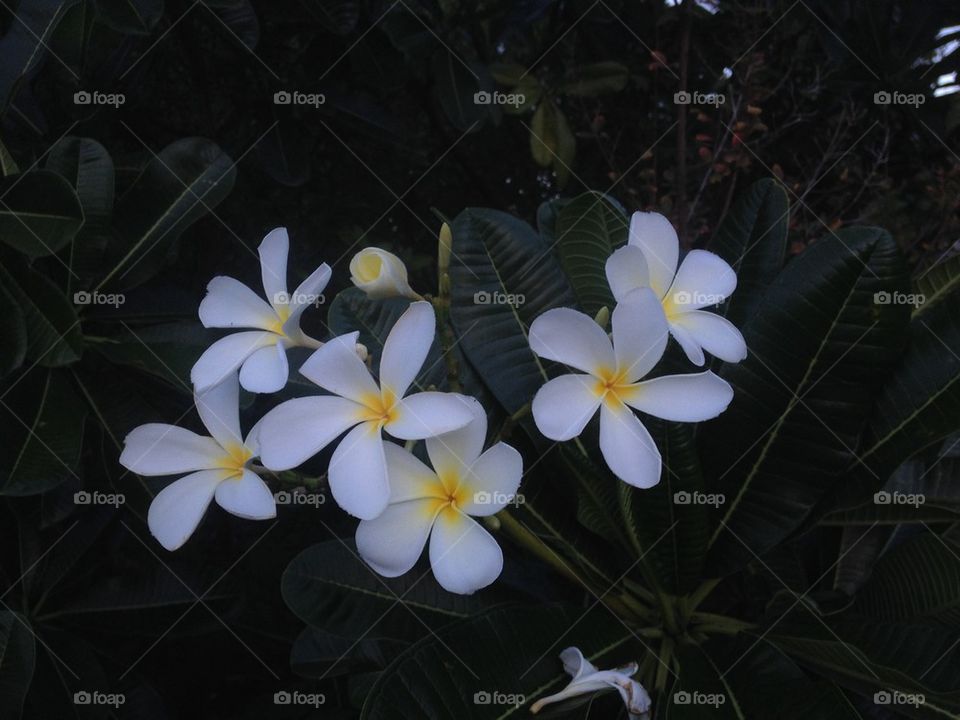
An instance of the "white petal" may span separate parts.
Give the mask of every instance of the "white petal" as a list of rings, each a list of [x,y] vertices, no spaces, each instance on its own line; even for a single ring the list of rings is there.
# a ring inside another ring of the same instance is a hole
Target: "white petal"
[[[571,676],[574,681],[585,675],[592,674],[598,672],[598,668],[585,658],[577,647],[569,647],[562,651],[559,656],[566,672]]]
[[[672,281],[676,271],[679,254],[679,241],[675,230],[667,218],[657,212],[635,212],[631,218],[629,233],[629,244],[639,247],[643,251],[650,274],[650,286],[660,298],[664,296]]]
[[[660,478],[661,456],[650,434],[630,409],[618,403],[609,402],[604,404],[601,410],[600,429],[600,447],[605,460],[615,475],[628,484],[641,488],[648,488],[657,484]]]
[[[225,480],[217,486],[215,495],[217,503],[224,509],[241,518],[258,520],[276,518],[276,503],[273,495],[268,487],[261,478],[248,469],[244,469],[240,478],[233,478]]]
[[[181,547],[197,528],[223,477],[223,472],[219,470],[204,470],[179,479],[164,488],[153,500],[148,511],[148,526],[151,532],[165,549],[172,551]]]
[[[608,283],[615,300],[619,302],[632,290],[650,286],[649,270],[642,250],[638,247],[631,245],[626,245],[613,252],[606,262],[605,269]]]
[[[411,304],[392,327],[384,344],[379,370],[380,386],[384,392],[390,391],[398,398],[403,397],[421,369],[429,351],[435,335],[435,314],[432,306],[429,302],[419,301]]]
[[[683,350],[689,361],[695,365],[702,367],[705,363],[705,356],[702,348],[695,338],[686,328],[683,324],[675,322],[671,322],[669,326],[671,334]]]
[[[481,454],[486,437],[487,427],[487,417],[482,405],[473,397],[459,396],[471,412],[472,418],[464,427],[444,434],[426,438],[426,448],[431,464],[438,473],[461,473],[473,463]]]
[[[331,339],[313,353],[300,369],[300,373],[319,386],[330,392],[360,403],[369,402],[373,399],[380,400],[380,391],[366,366],[356,353],[357,331]]]
[[[331,458],[328,470],[330,489],[337,504],[348,513],[364,520],[375,518],[387,507],[390,495],[384,446],[378,425],[372,422],[364,422],[355,427],[341,440]]]
[[[728,383],[710,371],[701,373],[664,376],[637,384],[634,391],[625,401],[636,409],[662,419],[681,422],[698,422],[716,417],[726,409],[733,397],[733,389]]]
[[[239,421],[239,387],[236,374],[230,374],[224,381],[210,388],[203,392],[194,394],[195,403],[202,422],[211,435],[222,447],[227,448],[231,444],[243,444]]]
[[[537,392],[532,403],[532,413],[538,429],[548,438],[559,441],[568,440],[579,435],[595,413],[601,402],[600,396],[594,391],[598,381],[590,375],[569,374],[550,380]]]
[[[457,394],[431,391],[413,394],[399,401],[394,407],[395,418],[383,426],[392,437],[404,440],[415,440],[443,434],[463,427],[474,418],[469,406]]]
[[[260,259],[262,280],[267,299],[274,307],[284,304],[276,301],[285,298],[287,288],[286,281],[289,246],[289,240],[286,228],[281,227],[273,230],[265,236],[258,249]]]
[[[410,452],[398,445],[385,441],[383,445],[387,466],[388,480],[390,487],[390,503],[396,503],[427,498],[445,498],[446,494],[436,473]]]
[[[287,383],[289,372],[289,368],[285,350],[281,342],[276,344],[258,349],[243,363],[239,375],[239,382],[246,390],[256,393],[272,393],[281,390]]]
[[[612,333],[618,373],[623,373],[623,382],[633,382],[649,373],[663,356],[669,339],[669,331],[667,321],[661,304],[651,289],[639,289],[631,292],[615,308],[612,315]]]
[[[439,584],[451,593],[470,594],[492,583],[500,575],[503,565],[502,551],[494,538],[473,519],[448,507],[436,517],[430,542],[429,554],[433,572]]]
[[[284,333],[295,334],[299,329],[300,318],[305,309],[321,302],[321,296],[329,281],[332,273],[329,265],[324,263],[300,284],[289,299],[289,304],[291,313],[283,326]]]
[[[203,353],[192,368],[191,380],[197,391],[202,391],[223,381],[227,376],[236,371],[245,360],[258,349],[276,343],[280,337],[272,332],[250,331],[232,334],[218,340]]]
[[[274,326],[279,319],[273,308],[248,287],[236,279],[225,276],[217,276],[212,279],[207,287],[207,293],[199,307],[199,317],[205,328],[227,328],[246,327],[268,329]]]
[[[671,321],[671,330],[675,330],[678,325],[684,329],[692,339],[713,356],[730,363],[735,363],[747,358],[747,349],[745,341],[739,330],[727,319],[717,314],[699,310],[675,315]]]
[[[523,472],[523,458],[517,450],[500,441],[482,454],[470,468],[464,481],[471,494],[469,501],[459,506],[464,513],[473,516],[485,516],[494,514],[504,508],[514,497],[520,485]]]
[[[605,332],[593,319],[582,313],[568,308],[558,308],[550,310],[536,318],[529,328],[529,340],[531,349],[541,357],[559,362],[594,375],[613,369],[615,362],[611,343]]]
[[[439,506],[436,501],[420,499],[391,504],[376,518],[359,522],[356,533],[357,552],[376,572],[386,577],[396,577],[409,571],[416,563],[423,551]]]
[[[331,396],[297,398],[280,404],[264,416],[259,424],[260,458],[264,465],[271,470],[284,470],[298,466],[314,455],[336,438],[359,421],[360,406],[347,399]]]
[[[702,250],[691,250],[684,259],[664,300],[668,308],[668,315],[685,312],[720,303],[735,290],[737,282],[736,273],[729,264],[713,253]]]
[[[130,471],[146,476],[166,475],[220,467],[225,452],[212,437],[205,437],[173,425],[152,423],[137,427],[127,435],[119,462]]]

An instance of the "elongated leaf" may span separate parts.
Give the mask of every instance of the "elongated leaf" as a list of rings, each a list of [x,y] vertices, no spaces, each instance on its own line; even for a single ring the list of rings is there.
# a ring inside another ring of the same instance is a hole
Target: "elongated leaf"
[[[78,319],[73,305],[49,279],[31,269],[23,259],[13,252],[0,252],[0,283],[19,307],[23,316],[27,340],[25,355],[27,359],[48,367],[69,364],[80,358],[83,345]]]
[[[498,589],[489,588],[471,596],[462,596],[449,593],[439,587],[428,571],[419,567],[398,578],[382,578],[356,556],[353,544],[346,545],[337,539],[312,546],[301,552],[285,570],[281,588],[285,602],[299,618],[313,627],[354,640],[363,637],[413,641],[422,637],[428,627],[435,629],[453,620],[476,612],[498,596]]]
[[[308,626],[302,631],[293,644],[290,660],[291,668],[298,674],[305,677],[336,677],[347,673],[354,674],[365,669],[384,669],[394,657],[407,647],[408,643],[383,638],[355,640],[345,638]]]
[[[97,6],[100,20],[108,26],[125,34],[146,35],[150,34],[163,15],[164,4],[162,0],[97,0]]]
[[[552,166],[557,176],[558,185],[563,188],[570,175],[576,151],[576,141],[563,112],[550,98],[543,98],[533,116],[530,128],[531,133],[530,138],[531,154],[536,163],[545,168]]]
[[[849,507],[863,502],[880,487],[892,471],[913,454],[946,437],[960,428],[960,303],[943,302],[929,312],[915,317],[911,324],[910,345],[894,373],[884,386],[875,405],[865,436],[860,464],[851,469],[856,472],[856,479],[839,489],[832,505]]]
[[[0,286],[0,335],[4,340],[0,347],[0,379],[22,365],[26,355],[28,342],[25,321],[19,306],[12,295]]]
[[[18,720],[21,716],[24,700],[32,680],[35,664],[35,642],[33,632],[26,618],[9,610],[0,611],[0,712],[5,719]]]
[[[5,441],[0,448],[0,495],[18,496],[39,494],[76,475],[82,447],[85,407],[62,370],[35,369],[17,383],[3,400],[0,409],[0,423]]]
[[[476,63],[465,64],[459,57],[443,48],[439,48],[434,57],[432,67],[435,80],[433,88],[435,97],[451,124],[461,132],[477,130],[488,117],[498,117],[502,109],[498,106],[490,103],[491,94],[494,88],[493,78],[485,67]]]
[[[556,248],[564,269],[569,278],[583,311],[592,316],[605,306],[612,310],[615,303],[606,280],[605,267],[606,261],[614,250],[626,243],[628,222],[624,213],[599,193],[589,192],[578,197],[567,204],[559,211],[556,224]]]
[[[960,628],[960,548],[949,541],[928,533],[905,543],[883,557],[876,566],[870,579],[860,591],[850,612],[893,621],[932,619],[954,628]]]
[[[721,313],[739,327],[745,324],[758,308],[766,290],[783,267],[786,255],[789,218],[789,203],[784,187],[772,179],[763,179],[756,182],[740,195],[721,225],[709,249],[728,262],[737,274],[737,289],[722,308]]]
[[[0,141],[0,176],[4,177],[19,174],[20,170],[16,162],[2,141]]]
[[[77,196],[69,182],[58,174],[44,170],[36,170],[24,175],[14,176],[0,182],[0,238],[9,245],[32,258],[48,255],[55,253],[71,241],[83,223],[83,211]]]
[[[160,269],[172,244],[186,228],[215,207],[228,195],[234,184],[236,172],[231,160],[216,144],[202,138],[186,138],[173,143],[152,158],[127,192],[119,199],[116,209],[116,226],[119,237],[108,253],[112,268],[105,276],[103,282],[111,280],[123,288],[130,288],[146,280]]]
[[[629,77],[629,72],[626,66],[613,61],[593,63],[576,68],[567,75],[561,87],[561,93],[584,97],[592,97],[603,94],[620,91],[625,87]]]
[[[679,717],[695,720],[699,718],[723,718],[733,720],[746,720],[741,706],[741,702],[735,694],[731,685],[710,657],[698,646],[690,645],[681,649],[679,653],[680,673],[671,691],[663,698],[668,718]]]
[[[426,637],[399,656],[380,676],[371,689],[361,713],[362,720],[446,720],[454,718],[485,720],[530,717],[528,707],[535,699],[558,690],[569,681],[557,656],[564,647],[577,646],[591,662],[606,667],[637,658],[642,648],[624,628],[605,611],[584,613],[579,608],[514,606],[493,609],[475,618],[452,625]]]
[[[766,294],[764,303],[744,331],[750,355],[742,364],[725,366],[722,375],[734,386],[734,398],[726,413],[703,427],[704,467],[712,476],[711,487],[727,496],[720,525],[712,538],[712,563],[720,572],[729,572],[775,545],[799,525],[828,489],[832,488],[855,457],[854,451],[871,409],[872,397],[900,356],[908,312],[906,307],[874,303],[875,292],[901,290],[906,279],[897,246],[887,233],[878,229],[861,228],[845,231],[816,243],[788,266]]]
[[[40,0],[36,2],[21,3],[16,6],[16,20],[12,20],[0,41],[0,57],[4,57],[4,62],[0,64],[0,110],[5,110],[12,100],[20,84],[25,77],[37,69],[46,55],[49,42],[53,32],[69,8],[80,0]]]
[[[259,42],[260,34],[260,28],[257,16],[249,0],[205,0],[204,5],[210,9],[225,25],[233,36],[249,49],[255,48]]]
[[[923,296],[923,301],[914,309],[914,316],[923,316],[949,297],[960,287],[960,254],[940,262],[923,272],[915,281],[915,290]]]
[[[535,318],[550,308],[574,305],[574,297],[567,280],[549,249],[527,224],[502,212],[480,209],[467,209],[457,216],[452,226],[453,250],[450,273],[452,287],[450,316],[462,348],[473,366],[497,399],[510,414],[514,413],[528,403],[547,378],[539,361],[528,346],[527,329]]]

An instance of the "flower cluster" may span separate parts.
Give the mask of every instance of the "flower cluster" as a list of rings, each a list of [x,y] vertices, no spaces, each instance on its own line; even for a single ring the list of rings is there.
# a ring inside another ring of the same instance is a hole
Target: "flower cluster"
[[[746,346],[741,334],[727,319],[700,309],[723,301],[737,286],[733,269],[713,252],[692,250],[677,269],[680,242],[669,220],[656,213],[636,212],[631,218],[628,244],[614,252],[606,263],[607,279],[617,304],[612,314],[612,339],[591,317],[568,308],[553,309],[538,317],[530,326],[529,341],[535,354],[581,371],[551,379],[537,392],[531,409],[538,429],[551,440],[564,441],[579,436],[599,408],[599,447],[610,469],[625,483],[646,489],[660,482],[661,458],[656,443],[632,410],[637,410],[668,421],[693,422],[711,419],[725,410],[734,394],[730,385],[709,370],[698,374],[667,375],[645,380],[665,354],[669,335],[674,337],[692,363],[704,365],[704,349],[730,363],[746,358]]]
[[[286,282],[289,241],[284,228],[271,231],[258,247],[265,298],[232,277],[214,277],[198,312],[205,327],[243,329],[214,342],[197,361],[191,372],[197,411],[210,436],[205,437],[172,425],[148,424],[129,433],[119,462],[142,475],[184,475],[157,494],[148,513],[148,528],[166,549],[178,549],[194,533],[212,500],[239,518],[264,519],[276,517],[276,500],[261,476],[295,468],[335,443],[326,474],[333,500],[360,521],[356,531],[357,551],[373,570],[390,578],[411,570],[429,542],[429,561],[439,585],[452,592],[469,594],[494,582],[503,568],[500,546],[475,518],[497,514],[516,496],[524,469],[520,453],[501,441],[485,450],[487,415],[478,401],[463,394],[421,389],[417,384],[436,334],[435,307],[411,289],[402,260],[383,250],[367,247],[350,264],[352,282],[373,299],[404,297],[411,302],[387,334],[376,374],[356,331],[321,342],[304,333],[299,322],[305,309],[321,303],[332,270],[323,263],[290,294]],[[539,390],[531,407],[541,433],[557,441],[576,438],[599,409],[599,446],[613,473],[633,486],[650,487],[659,481],[661,461],[657,446],[632,410],[675,421],[694,422],[714,417],[725,409],[733,395],[729,385],[711,372],[647,378],[664,354],[671,334],[694,363],[704,364],[703,349],[730,362],[745,357],[743,337],[726,319],[700,309],[725,298],[737,284],[732,268],[710,252],[692,251],[677,269],[678,238],[666,219],[653,213],[636,213],[631,221],[629,245],[616,251],[607,263],[608,280],[617,303],[612,315],[612,337],[592,318],[568,308],[550,310],[533,321],[528,335],[533,352],[581,371],[552,379]],[[286,351],[297,346],[314,350],[298,371],[324,393],[284,401],[268,412],[244,437],[239,424],[239,390],[273,394],[286,386],[289,376]],[[429,466],[411,451],[419,440],[424,440]],[[441,253],[450,251],[449,229],[441,232]]]
[[[366,363],[367,354],[355,331],[321,342],[303,333],[299,321],[306,307],[317,304],[332,274],[328,265],[321,265],[290,294],[286,282],[289,241],[285,228],[270,232],[258,248],[265,299],[235,279],[223,276],[212,279],[198,312],[205,327],[250,329],[220,338],[203,353],[191,371],[196,406],[209,438],[172,425],[151,424],[138,427],[127,436],[120,463],[143,476],[190,473],[167,486],[155,497],[148,514],[148,527],[167,550],[178,549],[194,533],[212,499],[232,514],[252,520],[276,517],[276,501],[260,475],[297,467],[342,436],[329,462],[328,481],[334,499],[342,509],[362,520],[357,530],[357,550],[372,568],[386,576],[398,576],[414,566],[430,536],[430,559],[437,581],[450,592],[471,593],[495,581],[504,563],[498,543],[472,518],[497,512],[512,499],[520,484],[522,461],[518,451],[501,442],[482,453],[488,421],[478,401],[461,394],[420,390],[414,387],[434,339],[436,323],[433,305],[421,299],[410,303],[385,340],[376,378]],[[242,438],[239,425],[239,388],[269,394],[285,388],[289,376],[286,349],[303,346],[315,350],[299,372],[328,394],[296,398],[277,405]],[[407,284],[405,266],[395,255],[369,247],[356,256],[350,266],[354,283],[372,297],[418,297]],[[384,435],[403,441],[424,440],[434,469],[427,468],[410,450],[386,439]]]

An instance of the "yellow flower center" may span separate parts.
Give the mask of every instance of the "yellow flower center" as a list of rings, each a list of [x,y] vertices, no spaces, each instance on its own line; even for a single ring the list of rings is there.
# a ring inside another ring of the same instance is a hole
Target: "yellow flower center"
[[[272,323],[268,329],[272,332],[282,336],[286,337],[283,327],[286,321],[290,316],[292,312],[290,306],[286,304],[282,304],[278,308],[274,308],[278,318]]]
[[[467,482],[463,480],[459,472],[448,470],[438,472],[439,485],[434,488],[435,493],[432,497],[433,502],[427,504],[427,511],[431,518],[442,512],[448,520],[455,520],[461,516],[460,510],[473,501],[474,492]]]
[[[240,479],[247,463],[252,456],[252,452],[243,445],[238,443],[229,443],[224,449],[226,452],[220,462],[220,467],[224,473],[224,479]]]
[[[377,279],[380,275],[382,264],[382,260],[378,253],[361,253],[354,268],[354,273],[357,279],[361,282],[370,282]]]
[[[359,399],[364,408],[360,411],[360,421],[377,423],[380,428],[398,418],[397,398],[391,390],[383,388],[380,394],[370,393]]]
[[[622,403],[636,396],[637,387],[625,381],[626,371],[619,372],[602,367],[596,375],[596,380],[593,391],[610,409],[616,409]]]

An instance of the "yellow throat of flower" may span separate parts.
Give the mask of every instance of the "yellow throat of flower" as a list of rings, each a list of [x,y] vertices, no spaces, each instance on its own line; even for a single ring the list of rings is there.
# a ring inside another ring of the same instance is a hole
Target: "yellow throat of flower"
[[[609,408],[614,409],[636,396],[637,388],[625,380],[626,371],[617,372],[603,367],[596,375],[593,391]]]
[[[380,428],[396,419],[398,415],[397,404],[397,399],[394,393],[387,388],[383,388],[379,394],[370,393],[361,398],[360,402],[363,406],[359,418],[361,422],[374,422]]]
[[[252,456],[252,452],[243,445],[238,443],[231,442],[224,447],[225,453],[221,461],[220,466],[224,473],[224,479],[240,479],[247,463]]]

